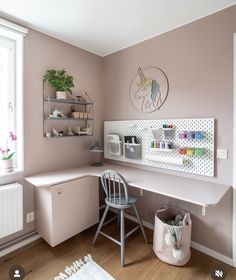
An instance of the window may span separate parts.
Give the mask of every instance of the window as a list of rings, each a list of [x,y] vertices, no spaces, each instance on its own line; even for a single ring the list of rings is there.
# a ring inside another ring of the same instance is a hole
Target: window
[[[21,27],[10,23],[4,20],[0,19],[0,147],[6,148],[7,144],[10,149],[15,152],[14,159],[15,157],[14,163],[16,170],[23,170],[23,36],[27,33],[27,29]],[[12,132],[17,135],[17,141],[9,141],[9,133]]]

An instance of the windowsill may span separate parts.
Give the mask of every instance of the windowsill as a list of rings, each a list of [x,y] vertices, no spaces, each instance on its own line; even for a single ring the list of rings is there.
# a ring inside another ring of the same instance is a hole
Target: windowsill
[[[15,168],[14,171],[10,172],[5,172],[2,170],[0,170],[0,179],[7,177],[13,176],[14,175],[18,175],[23,173],[23,169],[21,168]]]

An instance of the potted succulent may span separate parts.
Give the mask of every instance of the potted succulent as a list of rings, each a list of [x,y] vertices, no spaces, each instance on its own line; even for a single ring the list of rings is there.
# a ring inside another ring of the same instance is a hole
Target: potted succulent
[[[74,83],[73,80],[74,80],[73,76],[71,76],[67,75],[65,69],[60,70],[50,69],[52,70],[47,70],[46,74],[43,76],[43,80],[44,84],[47,80],[56,90],[56,95],[58,99],[66,99],[66,92],[68,92],[71,94],[72,94],[72,90],[70,90],[74,87]]]

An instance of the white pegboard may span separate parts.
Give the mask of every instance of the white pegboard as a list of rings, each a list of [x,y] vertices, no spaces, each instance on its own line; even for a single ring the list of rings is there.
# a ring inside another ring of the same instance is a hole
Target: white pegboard
[[[214,176],[214,118],[202,118],[200,119],[174,119],[152,120],[140,120],[118,121],[104,121],[104,147],[105,145],[104,158],[109,159],[116,160],[138,164],[154,167],[162,168],[207,176]],[[136,136],[140,144],[141,142],[141,158],[136,160],[124,158],[124,151],[121,156],[110,155],[107,149],[108,145],[107,136],[112,133],[119,134],[123,146],[124,140],[124,136]],[[172,153],[160,152],[151,150],[151,142],[153,139],[151,128],[160,128],[165,124],[169,125],[171,124],[175,126],[172,142],[175,148]],[[179,165],[163,162],[152,161],[145,158],[148,155],[161,155],[176,158],[184,158],[186,164]],[[179,139],[178,134],[182,131],[203,131],[205,136],[203,140],[195,140]],[[199,157],[197,156],[179,155],[178,150],[179,147],[198,148],[205,148],[205,154]]]

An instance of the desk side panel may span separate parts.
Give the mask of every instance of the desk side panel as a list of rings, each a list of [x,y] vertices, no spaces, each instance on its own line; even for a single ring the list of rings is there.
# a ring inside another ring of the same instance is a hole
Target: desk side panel
[[[37,188],[36,186],[35,191],[35,198],[36,206],[35,204],[36,222],[36,229],[40,236],[50,244],[51,244],[52,226],[52,200],[50,188]]]

